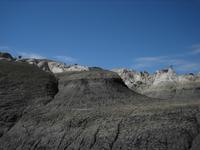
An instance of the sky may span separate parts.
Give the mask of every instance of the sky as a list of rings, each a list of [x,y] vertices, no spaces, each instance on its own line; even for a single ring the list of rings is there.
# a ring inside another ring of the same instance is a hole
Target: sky
[[[0,0],[0,51],[6,51],[16,56],[20,55],[24,57],[46,58],[58,60],[70,64],[78,63],[77,64],[102,67],[106,69],[119,68],[128,68],[140,71],[145,71],[153,72],[159,69],[165,68],[171,65],[175,68],[178,73],[200,72],[200,0]]]

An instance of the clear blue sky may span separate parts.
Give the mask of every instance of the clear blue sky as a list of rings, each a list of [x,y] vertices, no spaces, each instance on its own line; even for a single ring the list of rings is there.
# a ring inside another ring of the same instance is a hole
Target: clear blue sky
[[[16,55],[44,57],[54,59],[60,59],[68,63],[75,63],[92,66],[98,66],[109,69],[122,67],[131,68],[139,70],[143,70],[154,71],[161,68],[166,67],[172,64],[178,72],[200,72],[200,0],[0,0],[0,50],[5,50],[11,52]]]

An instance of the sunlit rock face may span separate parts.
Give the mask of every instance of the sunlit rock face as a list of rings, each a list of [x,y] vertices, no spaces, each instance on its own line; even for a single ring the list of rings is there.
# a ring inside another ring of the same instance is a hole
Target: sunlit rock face
[[[66,65],[62,63],[54,61],[49,61],[48,63],[49,69],[50,67],[51,72],[55,73],[59,73],[71,71],[88,71],[89,69],[88,67],[75,64],[76,65]]]
[[[195,99],[200,97],[200,75],[198,74],[193,74],[181,75],[177,75],[174,69],[172,68],[167,68],[169,69],[165,69],[157,71],[153,74],[149,74],[148,72],[137,72],[133,70],[123,69],[113,69],[113,71],[118,73],[124,81],[127,86],[131,89],[140,93],[146,95],[150,97],[165,99],[172,99],[177,98],[175,99],[189,98],[193,98]]]
[[[119,74],[127,86],[133,90],[138,92],[141,93],[142,93],[143,89],[145,89],[149,87],[151,84],[152,86],[153,81],[153,77],[147,72],[137,72],[133,70],[129,69],[114,69],[111,71],[113,71]]]
[[[89,69],[88,67],[75,64],[73,65],[67,65],[64,63],[51,60],[45,59],[37,59],[29,58],[31,59],[26,59],[16,60],[18,61],[27,62],[29,64],[38,66],[39,68],[45,71],[55,73],[61,73],[71,71],[88,71]]]

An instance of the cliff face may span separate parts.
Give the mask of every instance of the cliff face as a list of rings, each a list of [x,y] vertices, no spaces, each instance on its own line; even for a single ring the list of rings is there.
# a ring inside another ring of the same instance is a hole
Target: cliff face
[[[177,75],[173,69],[172,68],[168,68],[160,71],[158,71],[154,74],[150,74],[147,72],[137,72],[133,70],[123,69],[114,69],[113,71],[119,74],[129,88],[139,93],[146,95],[150,97],[165,99],[185,99],[189,98],[191,99],[195,99],[200,97],[200,74],[196,74],[196,75],[192,74],[186,75]]]

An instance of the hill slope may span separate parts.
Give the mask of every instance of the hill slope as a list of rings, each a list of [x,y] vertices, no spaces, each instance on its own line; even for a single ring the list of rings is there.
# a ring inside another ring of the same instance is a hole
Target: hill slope
[[[1,126],[0,131],[0,137],[13,126],[22,116],[25,111],[29,109],[35,105],[39,105],[40,103],[44,103],[52,99],[58,90],[57,85],[57,79],[51,74],[45,73],[38,68],[29,65],[25,63],[17,63],[5,61],[0,61],[0,122]]]

